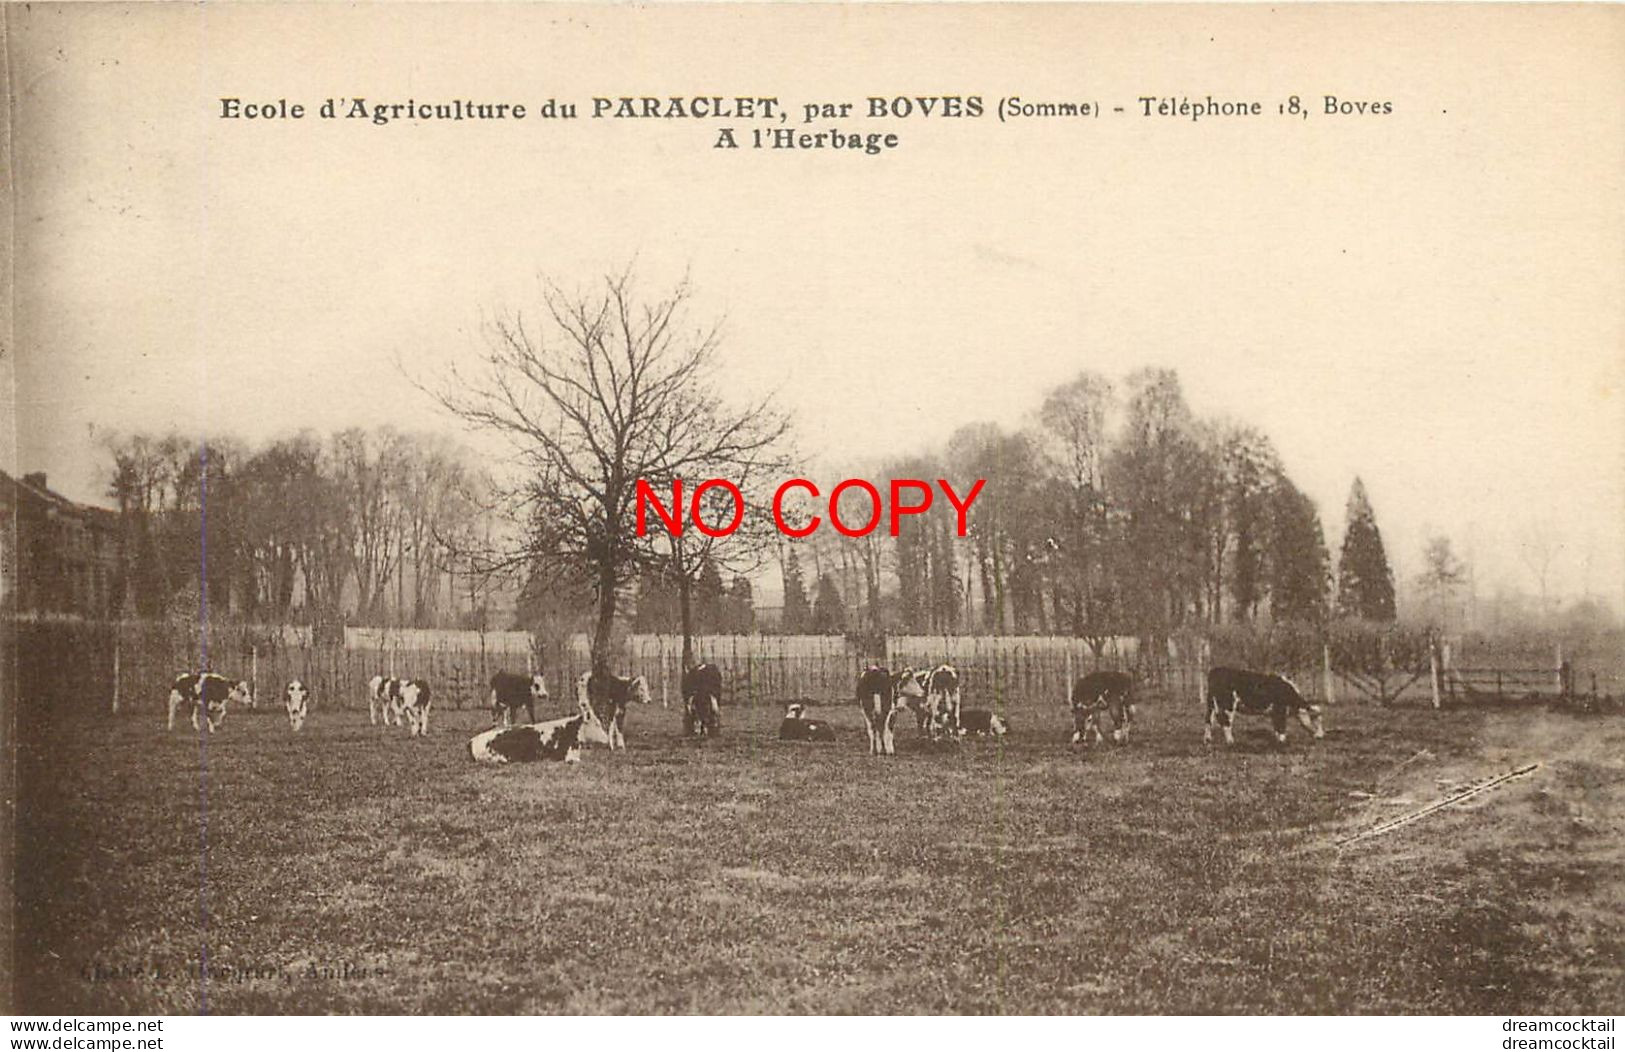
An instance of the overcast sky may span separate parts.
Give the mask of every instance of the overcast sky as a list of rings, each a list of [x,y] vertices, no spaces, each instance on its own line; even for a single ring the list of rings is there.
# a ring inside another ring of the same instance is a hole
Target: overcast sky
[[[1335,549],[1351,478],[1364,477],[1399,572],[1414,573],[1425,536],[1445,532],[1477,561],[1481,581],[1532,585],[1517,542],[1533,520],[1565,539],[1558,586],[1625,596],[1625,222],[1625,99],[1620,8],[1051,9],[626,8],[50,7],[10,8],[17,162],[17,430],[0,441],[8,470],[44,470],[67,495],[97,500],[105,483],[95,429],[229,431],[255,441],[303,426],[449,428],[393,365],[424,371],[472,350],[486,313],[534,307],[541,274],[572,285],[636,259],[651,289],[690,273],[700,317],[724,317],[728,384],[741,397],[776,386],[799,421],[802,448],[840,464],[933,448],[969,419],[1020,425],[1049,388],[1088,368],[1119,378],[1142,364],[1176,367],[1193,408],[1261,427],[1319,506]],[[718,121],[594,121],[384,125],[316,119],[322,99],[544,101],[673,94],[777,95],[799,125],[803,102],[854,101],[854,118],[805,127],[897,132],[902,145],[882,156],[712,148]],[[1095,101],[1109,110],[1094,120],[862,120],[866,96],[925,93]],[[1139,116],[1142,94],[1264,100],[1266,117],[1187,120]],[[1392,102],[1392,116],[1285,120],[1272,111],[1293,92],[1317,107],[1323,93]],[[312,115],[287,123],[219,120],[219,97],[304,102]]]

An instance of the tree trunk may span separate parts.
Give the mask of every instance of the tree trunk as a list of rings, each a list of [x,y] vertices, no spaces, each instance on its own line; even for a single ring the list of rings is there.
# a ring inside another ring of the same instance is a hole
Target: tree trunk
[[[694,665],[692,604],[691,600],[692,582],[686,572],[680,572],[679,577],[679,592],[682,645],[681,667],[685,672]]]
[[[600,569],[598,584],[598,615],[591,648],[592,671],[597,676],[611,673],[610,650],[617,601],[614,574],[612,568],[605,566]]]

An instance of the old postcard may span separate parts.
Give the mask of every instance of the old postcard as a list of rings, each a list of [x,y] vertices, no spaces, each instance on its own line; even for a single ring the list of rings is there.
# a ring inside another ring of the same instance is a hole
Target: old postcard
[[[1625,988],[1625,212],[1625,11],[1616,5],[24,4],[3,6],[7,231],[0,538],[6,810],[6,1009],[27,1016],[326,1015],[1469,1016],[1427,1043],[1607,1040]]]

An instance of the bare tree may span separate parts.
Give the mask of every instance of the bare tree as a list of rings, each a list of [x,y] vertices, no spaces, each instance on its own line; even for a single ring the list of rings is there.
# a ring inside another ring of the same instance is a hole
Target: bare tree
[[[1551,611],[1549,594],[1552,569],[1563,548],[1563,543],[1548,521],[1530,518],[1518,531],[1517,539],[1519,558],[1535,579],[1539,590],[1541,618],[1545,618]]]
[[[467,371],[454,365],[434,396],[466,423],[506,438],[519,459],[521,477],[506,501],[520,528],[512,540],[492,544],[480,554],[485,566],[528,566],[583,581],[592,588],[598,611],[591,644],[594,671],[607,673],[619,592],[654,555],[635,531],[636,481],[686,477],[714,465],[738,463],[779,440],[784,427],[769,397],[742,408],[727,408],[713,385],[719,327],[690,327],[687,317],[692,291],[686,280],[664,295],[644,300],[630,271],[605,277],[594,289],[571,292],[550,281],[544,286],[540,323],[534,326],[516,312],[492,320],[478,364]]]

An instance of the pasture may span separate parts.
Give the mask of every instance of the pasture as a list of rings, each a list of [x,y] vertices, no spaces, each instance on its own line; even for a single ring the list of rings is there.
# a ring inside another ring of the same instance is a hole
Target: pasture
[[[150,707],[98,721],[46,719],[24,699],[18,766],[16,1009],[23,1012],[854,1013],[1566,1013],[1617,1011],[1625,990],[1625,723],[1529,710],[1481,712],[1337,706],[1317,746],[1295,724],[1278,750],[1263,718],[1241,719],[1234,751],[1203,748],[1200,713],[1190,699],[1143,698],[1135,743],[1078,754],[1065,746],[1071,717],[1058,702],[1011,701],[1009,738],[932,748],[902,719],[897,758],[869,758],[857,706],[832,700],[811,711],[840,728],[832,747],[774,740],[782,707],[726,708],[720,741],[684,742],[678,708],[632,707],[626,753],[589,749],[580,765],[474,766],[463,747],[488,714],[436,711],[426,740],[368,725],[364,711],[337,711],[316,697],[306,729],[295,737],[280,711],[232,712],[220,735],[166,734]],[[1382,837],[1337,850],[1335,840],[1439,797],[1447,788],[1531,761],[1544,764],[1534,775]]]

